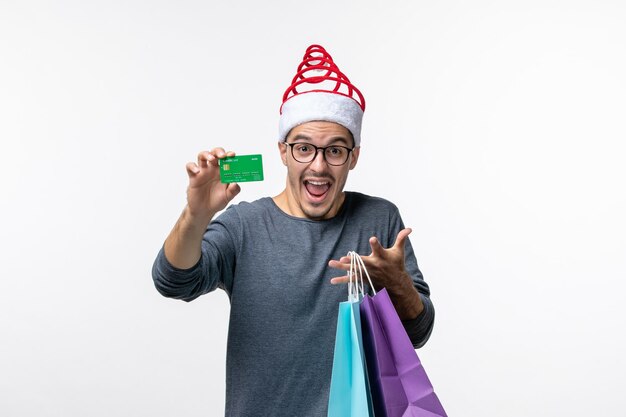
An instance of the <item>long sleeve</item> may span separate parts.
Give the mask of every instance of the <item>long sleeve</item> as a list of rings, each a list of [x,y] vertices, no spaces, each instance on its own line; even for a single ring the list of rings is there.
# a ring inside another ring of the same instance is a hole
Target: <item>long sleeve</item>
[[[237,246],[233,242],[233,236],[240,228],[240,223],[235,210],[227,210],[209,225],[202,241],[201,256],[197,264],[188,269],[179,269],[172,265],[166,257],[162,246],[153,264],[152,275],[156,289],[165,297],[183,300],[189,302],[202,295],[215,290],[219,287],[228,291],[232,284]]]
[[[402,323],[413,345],[416,349],[425,345],[431,335],[434,325],[434,319],[435,311],[432,302],[428,296],[420,293],[424,309],[418,316],[418,317],[412,320],[404,320]]]
[[[161,248],[154,262],[152,270],[152,275],[155,286],[161,295],[170,298],[179,299],[189,302],[201,295],[209,292],[217,288],[216,282],[205,275],[203,266],[204,254],[194,266],[188,269],[179,269],[170,264],[165,255],[163,247]]]
[[[422,312],[415,319],[402,321],[405,329],[413,345],[416,349],[425,345],[431,334],[434,326],[435,310],[434,306],[430,298],[430,290],[428,285],[425,281],[422,273],[419,268],[410,239],[407,239],[405,245],[405,266],[412,279],[414,286],[420,295],[424,308]],[[390,227],[391,233],[389,237],[388,245],[392,246],[399,231],[405,228],[404,224],[400,216],[399,212],[395,212],[396,216],[392,216]]]

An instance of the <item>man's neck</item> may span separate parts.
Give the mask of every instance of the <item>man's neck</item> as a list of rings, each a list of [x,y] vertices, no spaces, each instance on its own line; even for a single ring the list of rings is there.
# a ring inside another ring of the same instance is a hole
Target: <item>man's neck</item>
[[[313,220],[326,220],[335,217],[339,212],[345,202],[345,192],[341,192],[341,198],[338,204],[332,208],[323,218],[313,218],[307,215],[295,201],[291,198],[290,198],[288,189],[284,189],[279,195],[272,197],[274,202],[280,210],[289,215],[294,217]]]

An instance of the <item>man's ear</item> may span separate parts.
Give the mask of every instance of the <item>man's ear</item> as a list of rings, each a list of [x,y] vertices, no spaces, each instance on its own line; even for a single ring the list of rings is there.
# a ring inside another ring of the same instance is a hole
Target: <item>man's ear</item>
[[[359,147],[355,147],[353,151],[352,152],[351,158],[350,165],[349,169],[351,170],[354,169],[357,163],[360,153],[360,145]]]
[[[278,144],[278,146],[280,154],[281,159],[284,165],[287,166],[287,150],[288,146],[284,144],[284,142],[279,141]]]

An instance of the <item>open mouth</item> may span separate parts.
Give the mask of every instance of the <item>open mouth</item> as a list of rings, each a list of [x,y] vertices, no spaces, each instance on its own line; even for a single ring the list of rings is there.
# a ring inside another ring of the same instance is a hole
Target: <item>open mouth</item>
[[[324,199],[329,190],[331,186],[330,181],[326,180],[305,180],[304,183],[305,188],[310,197],[314,201],[320,201]]]

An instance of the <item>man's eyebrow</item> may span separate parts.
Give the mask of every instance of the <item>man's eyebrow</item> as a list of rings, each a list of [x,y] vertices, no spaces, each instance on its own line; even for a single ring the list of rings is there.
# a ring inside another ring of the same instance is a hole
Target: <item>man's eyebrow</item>
[[[311,141],[311,139],[310,137],[303,134],[298,134],[292,138],[291,139],[295,141],[302,140]]]
[[[341,142],[346,145],[350,143],[348,139],[342,136],[336,136],[338,137],[333,137],[329,143],[329,145],[336,144],[338,143],[336,142]],[[310,142],[312,141],[311,137],[308,136],[304,134],[298,134],[291,138],[291,140],[296,141],[302,140]]]
[[[342,136],[336,136],[338,137],[334,137],[331,141],[330,144],[336,144],[337,142],[341,142],[345,145],[349,145],[350,143],[350,141],[346,138]]]

